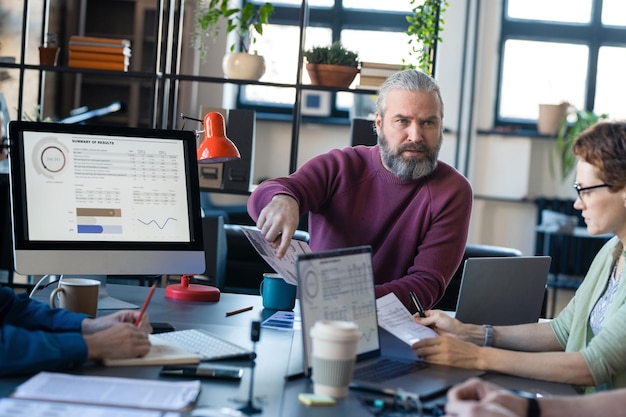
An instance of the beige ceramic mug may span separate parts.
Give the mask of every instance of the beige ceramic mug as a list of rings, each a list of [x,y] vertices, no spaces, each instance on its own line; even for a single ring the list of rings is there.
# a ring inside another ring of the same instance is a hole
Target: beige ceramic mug
[[[100,282],[92,279],[78,278],[67,278],[61,280],[59,286],[53,290],[50,296],[50,305],[54,308],[60,307],[75,312],[84,313],[95,317],[97,312],[98,298],[98,293]]]

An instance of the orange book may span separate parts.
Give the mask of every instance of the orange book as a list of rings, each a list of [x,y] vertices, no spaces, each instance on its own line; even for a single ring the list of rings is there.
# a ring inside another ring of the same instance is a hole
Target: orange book
[[[118,54],[120,55],[131,56],[131,51],[129,47],[117,46],[101,46],[87,45],[76,44],[68,46],[70,51],[90,52],[95,53]]]
[[[128,65],[124,63],[105,61],[81,60],[74,59],[70,59],[67,66],[72,67],[85,68],[94,69],[113,70],[122,71],[128,71]]]
[[[130,60],[128,56],[121,54],[97,53],[93,52],[75,51],[70,49],[68,56],[70,60],[79,60],[100,61],[115,62],[129,64]]]
[[[70,45],[74,43],[93,44],[91,43],[102,44],[106,44],[126,46],[130,47],[131,45],[130,40],[126,39],[103,38],[101,37],[91,37],[72,35],[69,40]]]

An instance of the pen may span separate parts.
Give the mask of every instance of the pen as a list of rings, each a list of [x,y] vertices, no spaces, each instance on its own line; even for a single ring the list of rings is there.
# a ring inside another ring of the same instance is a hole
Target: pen
[[[226,317],[238,314],[244,312],[249,311],[253,309],[253,306],[249,306],[243,308],[227,312],[225,313]]]
[[[156,280],[151,287],[149,292],[142,306],[138,316],[135,322],[135,326],[138,326],[150,302],[156,288]]]
[[[409,290],[409,294],[417,310],[420,317],[426,317],[423,306],[421,304],[415,293],[411,290]]]

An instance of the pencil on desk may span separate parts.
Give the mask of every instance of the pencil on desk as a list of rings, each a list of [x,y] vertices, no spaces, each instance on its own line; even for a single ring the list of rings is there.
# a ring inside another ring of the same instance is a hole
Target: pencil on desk
[[[240,309],[227,312],[225,313],[226,317],[238,314],[244,312],[249,311],[253,309],[253,306],[249,306]]]

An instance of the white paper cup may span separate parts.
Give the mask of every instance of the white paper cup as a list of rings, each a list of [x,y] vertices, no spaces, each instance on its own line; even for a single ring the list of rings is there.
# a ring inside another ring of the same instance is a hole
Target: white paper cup
[[[358,342],[361,336],[361,332],[355,322],[322,320],[315,323],[310,332],[312,340],[312,377],[314,385],[314,394],[327,395],[337,398],[342,398],[347,396],[350,382],[353,374]]]

